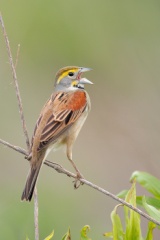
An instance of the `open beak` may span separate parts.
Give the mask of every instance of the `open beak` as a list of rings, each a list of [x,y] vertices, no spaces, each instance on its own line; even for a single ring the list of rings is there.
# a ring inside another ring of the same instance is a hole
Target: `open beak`
[[[80,78],[79,81],[80,84],[94,84],[92,82],[85,78]],[[89,68],[82,67],[80,70],[80,75],[85,72],[90,71],[93,69]]]

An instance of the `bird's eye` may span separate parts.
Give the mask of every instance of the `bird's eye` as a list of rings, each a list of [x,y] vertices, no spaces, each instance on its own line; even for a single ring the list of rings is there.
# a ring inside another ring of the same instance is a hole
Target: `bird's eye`
[[[73,76],[75,74],[73,72],[69,72],[68,74],[69,76]]]

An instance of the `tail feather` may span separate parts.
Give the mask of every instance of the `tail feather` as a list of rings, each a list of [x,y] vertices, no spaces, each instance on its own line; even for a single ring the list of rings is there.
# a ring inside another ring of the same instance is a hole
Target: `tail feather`
[[[26,182],[24,190],[21,197],[21,200],[31,201],[35,187],[39,173],[42,163],[37,166],[31,166],[31,168],[28,176]]]

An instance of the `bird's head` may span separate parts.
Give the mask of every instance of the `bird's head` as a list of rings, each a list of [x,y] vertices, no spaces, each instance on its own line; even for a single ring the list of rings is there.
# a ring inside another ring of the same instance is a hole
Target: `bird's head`
[[[72,90],[76,90],[77,88],[82,89],[84,89],[84,84],[93,84],[92,82],[85,78],[82,78],[82,73],[92,70],[90,68],[80,67],[72,66],[68,66],[70,67],[65,67],[61,69],[57,72],[55,82],[55,87],[57,91],[61,90],[65,91]]]

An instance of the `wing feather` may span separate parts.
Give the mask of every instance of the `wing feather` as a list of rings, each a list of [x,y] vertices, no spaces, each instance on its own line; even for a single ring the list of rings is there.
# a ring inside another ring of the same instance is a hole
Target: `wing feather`
[[[48,145],[52,142],[56,141],[59,136],[70,128],[78,118],[79,118],[86,108],[87,104],[86,97],[86,93],[83,91],[76,91],[74,92],[59,92],[55,94],[53,94],[42,110],[42,111],[36,125],[32,139],[32,146],[33,148],[35,139],[39,141],[39,142],[38,146],[36,143],[37,150],[39,151]]]

